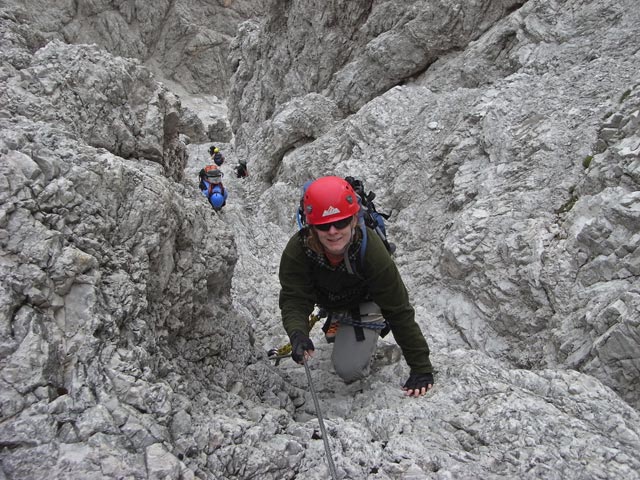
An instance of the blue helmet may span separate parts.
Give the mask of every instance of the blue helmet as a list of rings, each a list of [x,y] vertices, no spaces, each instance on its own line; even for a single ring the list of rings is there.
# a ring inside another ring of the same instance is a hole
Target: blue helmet
[[[221,209],[225,201],[224,195],[221,191],[215,190],[217,191],[213,191],[209,199],[210,202],[212,206],[216,209]]]

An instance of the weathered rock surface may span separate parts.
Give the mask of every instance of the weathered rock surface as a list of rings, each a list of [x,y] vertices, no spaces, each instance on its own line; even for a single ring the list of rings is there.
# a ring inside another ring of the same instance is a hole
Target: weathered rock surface
[[[317,354],[310,366],[339,478],[403,479],[420,478],[567,478],[638,479],[640,470],[639,359],[640,88],[637,28],[640,14],[634,1],[530,2],[429,2],[363,1],[340,3],[274,1],[238,28],[231,55],[233,67],[228,102],[233,137],[208,99],[219,93],[200,81],[211,66],[206,48],[187,55],[190,45],[214,45],[200,25],[228,39],[236,33],[230,20],[215,28],[203,12],[236,9],[238,20],[252,14],[244,2],[148,4],[2,2],[0,29],[0,478],[227,479],[330,478],[305,370],[287,359],[275,367],[263,352],[285,341],[277,309],[279,252],[296,228],[293,218],[301,184],[308,178],[327,173],[359,175],[376,192],[379,209],[394,212],[387,229],[398,248],[395,256],[432,349],[437,387],[424,399],[406,399],[399,388],[409,372],[391,336],[381,341],[369,379],[346,387],[330,369],[331,347],[314,331]],[[196,174],[208,157],[206,137],[224,150],[228,206],[217,216],[197,190]],[[249,179],[236,179],[232,169],[239,158],[249,159]],[[147,65],[169,80],[158,84]]]
[[[324,83],[325,101],[320,94],[280,88],[252,88],[260,73],[267,85],[279,75],[264,75],[268,62],[255,52],[277,48],[263,41],[275,27],[298,33],[304,20],[290,5],[287,25],[275,22],[254,23],[241,30],[235,46],[247,61],[239,63],[235,74],[243,95],[229,101],[239,107],[234,119],[241,133],[248,124],[252,135],[237,135],[238,151],[250,158],[262,181],[302,184],[307,178],[332,172],[344,175],[359,173],[396,214],[390,228],[401,244],[398,263],[407,267],[413,294],[425,304],[429,332],[447,332],[442,341],[481,350],[522,367],[562,366],[587,371],[618,391],[637,408],[640,398],[632,385],[639,380],[638,290],[638,131],[638,42],[633,28],[639,17],[629,2],[567,2],[549,5],[531,1],[509,14],[507,4],[496,10],[506,14],[460,48],[463,30],[452,29],[449,48],[440,47],[430,67],[364,105],[354,115],[341,119],[338,99]],[[288,63],[310,70],[306,78],[317,78],[309,55],[291,57]],[[388,10],[387,23],[403,32],[404,9]],[[382,36],[393,52],[406,52],[400,34]],[[284,203],[295,196],[291,189],[277,188],[269,204]],[[313,121],[320,105],[335,105],[323,122]],[[454,4],[444,4],[449,16],[465,17]],[[342,63],[325,66],[341,76]],[[372,75],[364,65],[352,77]],[[351,26],[359,25],[360,13],[351,15]],[[265,107],[274,114],[261,123],[254,120],[267,116]],[[361,103],[370,99],[370,93],[361,92]],[[365,43],[370,50],[382,40]],[[325,25],[328,37],[336,25]],[[366,22],[375,18],[376,4]],[[476,17],[472,25],[487,24]],[[423,21],[422,30],[435,29]],[[474,3],[467,13],[476,16]],[[497,11],[487,9],[488,20]],[[366,61],[349,63],[351,69]],[[254,105],[250,111],[239,105]]]
[[[269,0],[225,0],[217,2],[198,0],[170,2],[130,2],[122,3],[99,0],[72,2],[40,2],[36,0],[5,0],[1,4],[16,16],[37,27],[38,31],[48,40],[56,39],[73,44],[95,44],[115,55],[139,59],[160,77],[175,82],[192,94],[206,94],[224,98],[229,88],[230,66],[228,59],[229,46],[236,32],[237,25],[248,18],[261,15]]]
[[[233,136],[224,106],[224,100],[228,94],[231,69],[229,49],[239,23],[253,16],[261,16],[271,0],[226,0],[218,2],[198,1],[113,3],[105,0],[72,2],[6,1],[1,3],[13,17],[36,27],[43,40],[57,40],[71,44],[93,45],[114,55],[137,59],[174,92],[186,96],[194,95],[195,104],[186,104],[204,125],[192,141],[230,141]]]

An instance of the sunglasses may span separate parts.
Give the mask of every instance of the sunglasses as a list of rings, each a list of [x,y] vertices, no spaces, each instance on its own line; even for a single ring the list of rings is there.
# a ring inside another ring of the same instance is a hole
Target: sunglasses
[[[348,217],[334,222],[323,224],[317,224],[313,226],[316,229],[324,232],[329,231],[332,226],[339,230],[340,230],[346,227],[350,224],[352,217]]]

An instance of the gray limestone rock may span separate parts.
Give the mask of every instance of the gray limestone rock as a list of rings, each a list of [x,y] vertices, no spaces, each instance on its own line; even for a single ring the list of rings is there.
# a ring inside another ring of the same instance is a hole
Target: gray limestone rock
[[[298,2],[294,1],[146,4],[3,2],[0,17],[0,467],[0,478],[326,479],[330,477],[315,407],[304,369],[285,358],[277,366],[264,352],[287,341],[279,321],[277,277],[280,253],[297,228],[294,217],[303,181],[323,174],[356,175],[377,193],[376,206],[392,214],[387,231],[397,247],[395,258],[432,351],[436,385],[425,398],[407,399],[400,388],[409,372],[392,335],[380,341],[368,379],[345,386],[331,369],[331,347],[317,328],[312,333],[317,352],[309,367],[339,479],[484,478],[640,478],[639,351],[640,103],[638,12],[634,1],[425,2],[415,1]],[[212,141],[223,150],[228,205],[216,214],[198,190],[197,177]],[[249,160],[249,178],[237,179],[232,168],[240,160]],[[216,70],[229,51],[229,65]]]

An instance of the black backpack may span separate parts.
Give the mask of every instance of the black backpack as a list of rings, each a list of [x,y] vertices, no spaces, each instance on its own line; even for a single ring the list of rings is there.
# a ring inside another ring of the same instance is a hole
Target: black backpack
[[[370,191],[365,193],[364,185],[362,181],[350,176],[344,178],[352,187],[360,199],[361,207],[360,214],[365,225],[377,233],[383,242],[389,253],[393,254],[396,248],[394,244],[389,242],[387,238],[386,231],[385,220],[389,220],[391,213],[387,214],[377,211],[373,201],[376,196],[374,192]]]

